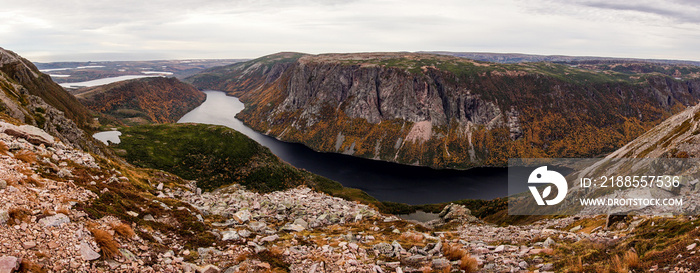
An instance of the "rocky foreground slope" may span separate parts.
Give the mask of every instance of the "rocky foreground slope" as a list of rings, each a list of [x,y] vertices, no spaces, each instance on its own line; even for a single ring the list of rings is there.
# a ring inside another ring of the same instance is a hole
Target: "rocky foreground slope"
[[[257,272],[271,269],[295,272],[387,272],[431,267],[436,269],[459,267],[444,257],[443,245],[457,236],[431,232],[419,225],[410,224],[395,217],[382,215],[370,207],[302,188],[263,194],[254,193],[236,186],[227,187],[213,192],[203,193],[191,183],[173,178],[161,173],[157,177],[142,170],[125,170],[101,158],[71,148],[35,128],[19,127],[0,121],[0,189],[4,194],[0,195],[0,241],[5,242],[1,247],[0,272],[13,272],[12,268],[35,272],[96,272],[100,271],[151,272],[221,272]],[[462,208],[456,207],[446,219],[474,219]],[[488,261],[503,268],[518,268],[523,258],[513,258],[512,262]],[[494,253],[510,252],[493,247]],[[128,194],[134,195],[125,200],[117,198]],[[142,191],[131,192],[136,184]],[[38,143],[29,139],[43,139]],[[481,244],[487,250],[488,244]]]
[[[427,223],[411,223],[390,215],[384,215],[369,206],[316,192],[304,187],[262,194],[234,185],[203,193],[194,183],[163,172],[121,165],[110,160],[74,149],[37,129],[0,122],[0,254],[0,272],[196,272],[538,272],[570,270],[580,272],[608,270],[614,272],[642,271],[683,272],[700,269],[695,257],[698,219],[656,217],[617,219],[600,217],[545,219],[532,224],[501,227],[481,222],[460,205],[448,205],[437,220]]]
[[[299,142],[319,151],[344,153],[362,157],[441,168],[464,168],[487,165],[504,165],[508,158],[527,157],[592,157],[614,151],[685,106],[696,104],[700,98],[700,68],[691,65],[609,64],[594,66],[580,66],[546,63],[496,64],[440,55],[403,53],[321,54],[279,53],[246,62],[208,70],[187,79],[199,88],[222,90],[239,97],[246,103],[246,108],[238,117],[254,129],[287,141]]]

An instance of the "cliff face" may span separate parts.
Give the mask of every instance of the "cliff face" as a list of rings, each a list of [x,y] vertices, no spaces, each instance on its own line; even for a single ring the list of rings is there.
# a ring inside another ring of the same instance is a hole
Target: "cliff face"
[[[207,96],[190,85],[173,78],[154,77],[118,82],[106,85],[78,90],[76,95],[81,102],[91,110],[109,115],[129,123],[174,123],[181,117],[202,103]]]
[[[624,73],[612,71],[597,72],[561,65],[545,63],[513,64],[493,64],[446,56],[404,53],[382,53],[310,55],[282,53],[239,64],[210,70],[189,79],[196,87],[223,90],[240,97],[246,104],[246,109],[238,116],[254,129],[287,141],[300,142],[320,151],[345,153],[369,158],[442,168],[461,168],[486,165],[504,165],[508,157],[576,157],[595,156],[613,151],[686,106],[698,102],[700,80],[691,78],[698,68],[687,69],[686,80],[677,80],[658,73]]]
[[[19,122],[34,125],[59,138],[65,143],[69,143],[79,148],[99,152],[94,143],[87,139],[82,129],[89,129],[92,121],[90,112],[74,97],[57,84],[52,81],[49,76],[39,72],[33,64],[27,60],[10,51],[0,48],[0,116],[11,117]]]

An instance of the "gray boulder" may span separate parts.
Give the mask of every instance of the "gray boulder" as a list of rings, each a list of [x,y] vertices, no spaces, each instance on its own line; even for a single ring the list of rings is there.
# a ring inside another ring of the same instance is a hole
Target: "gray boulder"
[[[35,145],[39,145],[43,144],[47,146],[53,146],[55,143],[54,137],[39,128],[29,125],[24,125],[18,126],[4,122],[0,122],[0,131],[12,136],[22,138]]]
[[[59,213],[58,214],[51,216],[43,218],[39,221],[40,224],[45,227],[54,227],[59,226],[62,224],[71,222],[70,221],[70,219],[65,214]]]
[[[233,230],[234,231],[226,231],[222,232],[222,239],[223,241],[232,240],[237,240],[239,239],[239,235],[237,231]]]
[[[555,245],[557,243],[550,237],[548,237],[543,243],[543,247],[545,248],[549,248]]]
[[[299,232],[304,230],[306,229],[302,226],[297,224],[286,224],[286,225],[282,227],[283,232],[284,231],[293,232]]]
[[[9,219],[9,215],[8,211],[4,210],[0,210],[0,225],[4,225]]]
[[[241,237],[246,238],[250,236],[251,236],[251,232],[249,230],[245,229],[242,229],[238,231],[238,235]]]
[[[437,269],[442,269],[446,268],[451,267],[450,261],[444,258],[439,258],[437,259],[433,259],[432,262],[434,268]]]

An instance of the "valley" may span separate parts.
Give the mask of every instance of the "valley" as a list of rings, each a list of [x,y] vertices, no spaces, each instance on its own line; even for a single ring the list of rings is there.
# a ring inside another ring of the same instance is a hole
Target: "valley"
[[[507,215],[508,198],[498,198],[504,168],[484,168],[503,165],[503,158],[518,156],[626,156],[695,157],[695,131],[699,125],[697,105],[697,68],[672,63],[680,75],[664,75],[665,66],[593,64],[585,69],[563,64],[541,63],[508,65],[424,54],[384,53],[311,55],[284,53],[206,71],[188,79],[200,88],[220,88],[236,98],[217,91],[200,91],[173,78],[138,79],[67,92],[26,60],[8,50],[0,50],[0,193],[0,224],[1,266],[9,272],[566,272],[688,272],[700,269],[696,254],[699,220],[686,215],[664,216],[525,216]],[[107,146],[89,137],[92,133],[114,128],[121,132],[120,143]],[[405,221],[393,215],[419,210],[438,214],[426,222]],[[353,177],[364,184],[339,183],[325,177]]]
[[[266,147],[282,160],[294,166],[339,182],[345,186],[362,190],[381,201],[386,201],[417,205],[423,204],[440,203],[464,199],[490,199],[507,196],[507,170],[503,168],[477,168],[469,171],[439,170],[423,167],[411,166],[354,157],[340,154],[318,152],[297,143],[287,143],[259,133],[249,128],[234,116],[244,109],[244,105],[237,99],[219,91],[205,91],[207,98],[204,103],[181,118],[178,123],[198,123],[223,125],[242,133]]]

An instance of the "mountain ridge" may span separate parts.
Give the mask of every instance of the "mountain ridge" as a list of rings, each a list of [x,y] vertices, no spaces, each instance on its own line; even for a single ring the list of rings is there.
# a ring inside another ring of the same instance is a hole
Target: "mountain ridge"
[[[665,120],[627,144],[609,155],[609,158],[693,158],[700,157],[700,129],[700,103],[688,108],[681,112]]]
[[[483,62],[448,56],[402,52],[398,53],[369,53],[325,54],[280,53],[233,65],[211,69],[186,79],[200,89],[222,90],[239,97],[247,106],[237,117],[254,129],[286,141],[299,142],[319,151],[344,153],[362,157],[440,168],[467,168],[477,166],[503,166],[508,157],[589,157],[612,152],[670,115],[698,102],[700,83],[700,68],[686,68],[677,79],[656,71],[645,73],[613,70],[597,71],[562,64],[544,63],[502,64]]]

